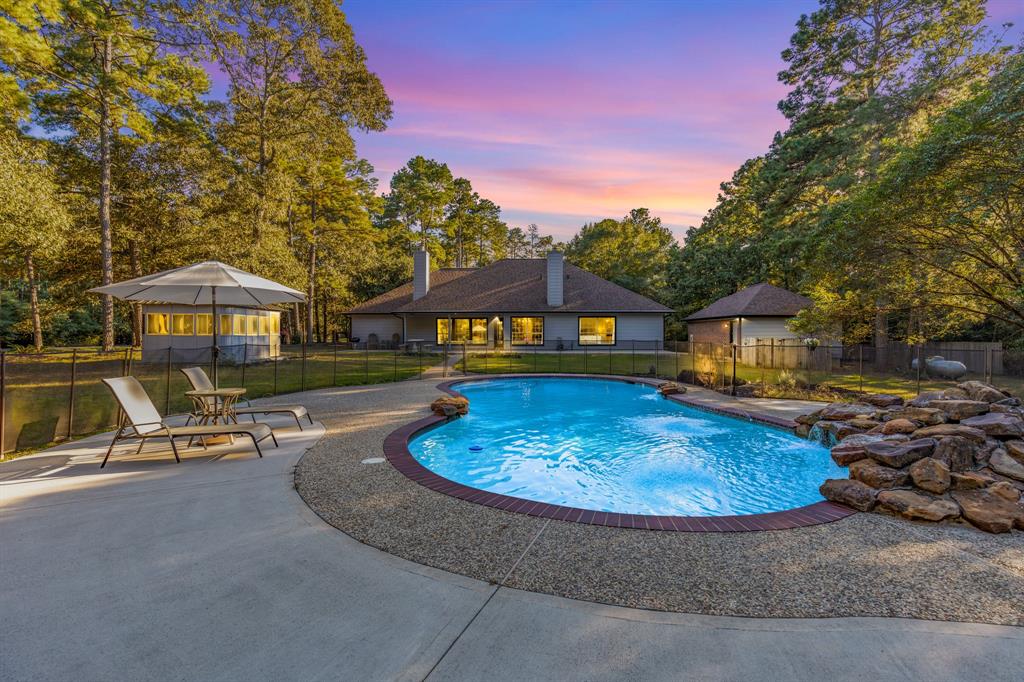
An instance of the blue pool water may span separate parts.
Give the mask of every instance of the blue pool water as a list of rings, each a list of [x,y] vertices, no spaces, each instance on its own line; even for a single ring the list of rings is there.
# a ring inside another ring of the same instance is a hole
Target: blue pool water
[[[652,387],[605,380],[532,378],[470,382],[455,387],[470,400],[470,414],[416,436],[408,447],[415,458],[441,476],[472,487],[533,500],[588,509],[638,514],[705,516],[749,514],[784,510],[821,501],[817,488],[826,479],[846,475],[831,459],[827,448],[778,429],[690,408],[660,397]]]

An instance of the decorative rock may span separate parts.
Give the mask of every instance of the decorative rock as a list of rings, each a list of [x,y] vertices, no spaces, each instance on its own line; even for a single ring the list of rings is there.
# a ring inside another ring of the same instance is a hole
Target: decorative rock
[[[820,411],[820,418],[824,420],[835,421],[843,421],[861,416],[870,417],[875,413],[876,409],[872,406],[847,403],[831,403]]]
[[[863,433],[859,433],[848,436],[842,440],[841,446],[864,445],[871,442],[879,442],[885,439],[881,434]]]
[[[933,400],[943,399],[945,397],[943,391],[928,391],[920,394],[906,403],[908,406],[917,407],[923,407]]]
[[[795,423],[811,426],[821,419],[821,414],[822,410],[819,409],[811,413],[798,416],[794,419]]]
[[[1014,415],[997,413],[991,413],[963,419],[960,424],[983,430],[987,435],[999,438],[1019,438],[1024,436],[1024,420]]]
[[[862,431],[845,422],[823,420],[814,424],[811,428],[808,437],[810,439],[828,446],[834,445],[848,436],[860,433]]]
[[[911,436],[907,434],[890,434],[883,436],[883,440],[890,442],[907,442],[912,440]]]
[[[821,495],[831,501],[862,511],[870,511],[875,505],[875,497],[876,491],[861,482],[847,479],[828,479],[818,488]]]
[[[1024,464],[1024,441],[1018,440],[1011,440],[1004,443],[1005,448],[1010,456],[1015,459]]]
[[[941,392],[943,399],[950,399],[959,400],[962,399],[969,399],[970,397],[968,393],[962,389],[954,387],[945,389]]]
[[[908,434],[912,433],[918,429],[918,425],[914,422],[907,419],[900,418],[887,421],[882,425],[881,430],[883,434]]]
[[[1019,397],[1008,397],[1001,400],[994,404],[1006,407],[1019,407],[1023,404]]]
[[[950,486],[950,470],[941,462],[929,457],[921,459],[910,466],[909,471],[910,476],[915,486],[932,493],[939,494],[946,492]]]
[[[794,430],[796,435],[802,438],[808,438],[812,427],[811,425],[802,423],[798,423]]]
[[[988,487],[989,491],[1012,502],[1018,502],[1021,498],[1021,492],[1010,483],[1003,481],[999,481]]]
[[[445,396],[433,401],[430,406],[431,409],[436,415],[449,417],[457,415],[464,415],[468,413],[469,409],[469,402],[465,397]]]
[[[978,381],[969,381],[958,384],[958,388],[966,392],[972,400],[981,401],[991,403],[998,402],[1008,397],[1001,391],[989,384]]]
[[[996,480],[979,472],[970,472],[959,473],[953,472],[950,475],[952,488],[956,490],[968,490],[985,488]]]
[[[880,425],[880,422],[863,417],[858,417],[845,422],[855,428],[864,430],[866,431],[874,428]]]
[[[956,504],[947,500],[933,497],[907,490],[886,490],[878,493],[876,502],[885,508],[906,518],[933,521],[938,521],[959,516],[960,511]]]
[[[841,444],[831,448],[831,456],[834,462],[840,466],[848,466],[855,462],[867,457],[866,445],[860,444],[849,445],[845,444]]]
[[[904,401],[902,397],[894,395],[884,394],[869,394],[861,396],[858,400],[859,402],[878,407],[884,408],[902,405]]]
[[[905,419],[920,422],[926,425],[934,425],[943,423],[947,421],[945,413],[938,409],[925,407],[920,407],[906,406],[901,408],[897,408],[889,411],[886,416],[887,419]]]
[[[932,457],[946,466],[950,471],[959,472],[967,471],[975,465],[975,454],[978,449],[978,444],[966,438],[959,436],[950,436],[939,439]]]
[[[986,436],[985,431],[960,424],[941,424],[927,427],[916,430],[912,435],[916,438],[956,436],[962,437],[980,444],[985,442]]]
[[[887,442],[871,443],[864,446],[868,457],[884,465],[895,468],[901,468],[918,460],[931,455],[934,450],[936,443],[935,439],[926,438],[900,443],[891,443]]]
[[[659,385],[657,391],[663,396],[686,393],[686,388],[680,384],[673,382],[666,382]]]
[[[991,454],[988,464],[994,471],[1003,475],[1020,481],[1024,481],[1024,465],[1020,462],[1008,455],[1006,450],[1002,449],[997,449]]]
[[[1018,504],[989,489],[984,490],[958,491],[952,493],[952,497],[960,505],[964,517],[974,525],[986,531],[993,533],[1009,532],[1012,527],[1024,528],[1024,508]]]
[[[881,465],[869,459],[861,459],[849,465],[850,478],[877,489],[888,489],[906,485],[908,478],[907,470],[895,469]]]
[[[989,407],[991,412],[1017,415],[1018,416],[1024,416],[1024,408],[996,403],[992,403]]]
[[[927,406],[931,408],[939,409],[946,413],[949,419],[959,421],[963,419],[983,414],[988,412],[990,408],[990,403],[981,401],[963,400],[955,400],[943,399],[930,401]]]

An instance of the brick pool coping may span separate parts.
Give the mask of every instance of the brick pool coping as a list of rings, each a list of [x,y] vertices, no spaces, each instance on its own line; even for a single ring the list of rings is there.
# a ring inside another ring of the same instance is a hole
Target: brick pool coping
[[[510,512],[557,520],[612,527],[682,532],[743,532],[791,529],[828,523],[847,517],[857,512],[849,508],[826,501],[784,511],[746,515],[709,517],[641,515],[598,511],[552,504],[485,491],[446,479],[420,464],[409,451],[408,444],[415,435],[447,423],[447,417],[432,415],[397,428],[386,437],[383,446],[384,454],[391,465],[409,479],[429,489],[466,501]],[[505,374],[460,378],[438,384],[438,389],[453,396],[462,397],[453,387],[463,383],[500,379],[559,377],[617,381],[655,386],[665,382],[641,378],[598,375],[554,374]],[[710,406],[677,394],[668,397],[688,406],[737,418],[750,419],[778,428],[793,429],[795,422],[767,415],[759,415],[721,406]]]

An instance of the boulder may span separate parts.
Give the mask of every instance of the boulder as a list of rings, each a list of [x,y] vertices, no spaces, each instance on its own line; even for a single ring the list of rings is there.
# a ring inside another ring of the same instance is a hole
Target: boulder
[[[811,413],[797,416],[794,420],[796,423],[810,426],[812,425],[821,419],[821,414],[822,410],[819,409]]]
[[[1010,483],[1004,481],[1000,481],[994,483],[988,487],[989,492],[990,492],[1013,502],[1018,502],[1021,498],[1021,492]]]
[[[962,437],[980,444],[985,442],[986,438],[986,433],[980,429],[975,428],[961,424],[940,424],[938,425],[924,427],[915,431],[912,437],[919,438],[936,437],[957,436]]]
[[[989,457],[988,465],[991,469],[1000,474],[1019,481],[1024,481],[1024,465],[1009,455],[1005,449],[997,449]]]
[[[961,436],[947,436],[939,439],[934,452],[932,458],[944,464],[952,472],[964,472],[973,468],[975,464],[975,455],[979,447],[977,443]]]
[[[984,488],[996,481],[993,478],[980,472],[971,472],[960,473],[954,472],[950,473],[951,481],[951,487],[955,490],[971,490]]]
[[[938,409],[943,411],[949,419],[957,421],[982,414],[987,413],[990,408],[990,403],[982,401],[941,399],[930,401],[927,405],[927,407]]]
[[[811,425],[800,423],[798,423],[794,429],[794,433],[798,436],[802,438],[808,438],[812,427]]]
[[[465,397],[448,396],[444,396],[433,401],[430,406],[431,410],[437,415],[450,417],[458,415],[464,415],[468,413],[469,409],[469,402]]]
[[[1005,441],[1004,446],[1008,454],[1013,458],[1024,464],[1024,441],[1020,440]]]
[[[885,439],[883,435],[874,433],[859,433],[857,434],[850,435],[843,439],[841,445],[845,446],[864,445],[871,442],[879,442]]]
[[[890,434],[883,436],[883,440],[891,442],[906,442],[912,440],[911,436],[907,434]]]
[[[933,521],[959,517],[960,511],[956,504],[950,501],[907,490],[887,490],[877,493],[877,503],[886,509],[906,518]]]
[[[665,396],[686,393],[686,387],[680,384],[673,382],[666,382],[659,385],[657,389],[660,395]]]
[[[867,431],[872,429],[880,425],[878,421],[864,417],[858,417],[845,422],[855,428]]]
[[[902,397],[894,395],[884,394],[867,394],[858,398],[858,402],[863,403],[877,407],[884,408],[902,405],[904,401]]]
[[[999,402],[1009,397],[1001,391],[993,386],[984,382],[978,381],[969,381],[958,384],[957,387],[967,393],[971,400],[984,401],[990,403]]]
[[[860,459],[849,465],[850,478],[863,483],[875,489],[889,489],[906,485],[909,477],[907,471],[903,469],[896,469],[881,465],[870,459]]]
[[[993,403],[989,406],[991,412],[1010,414],[1020,416],[1024,416],[1024,408],[1016,406],[1004,405],[997,403]]]
[[[927,405],[927,403],[933,400],[943,399],[945,396],[943,391],[929,391],[920,394],[906,403],[906,405],[914,407],[923,407]]]
[[[938,409],[925,407],[904,406],[904,407],[892,409],[886,413],[885,417],[887,420],[898,419],[905,419],[919,422],[925,425],[934,425],[946,422],[947,418],[944,412]]]
[[[828,405],[820,411],[820,418],[824,420],[835,421],[844,421],[855,418],[859,416],[870,417],[876,412],[876,408],[868,405],[863,405],[851,403],[833,403]]]
[[[909,468],[909,474],[915,486],[922,489],[935,494],[942,494],[950,488],[950,470],[943,463],[932,458],[928,457],[913,463]]]
[[[918,460],[929,456],[933,453],[936,443],[934,439],[926,438],[900,443],[883,442],[875,443],[870,443],[863,446],[867,452],[867,456],[879,463],[894,468],[901,468]]]
[[[827,479],[819,488],[821,495],[831,501],[862,511],[870,511],[875,505],[875,499],[876,491],[861,482],[847,479]]]
[[[956,491],[951,494],[954,500],[960,505],[964,518],[982,530],[993,533],[1009,532],[1014,526],[1024,529],[1024,507],[989,488],[980,490]]]
[[[1018,407],[1022,406],[1022,401],[1017,397],[1007,397],[1002,400],[998,401],[995,405],[999,405],[1005,407]]]
[[[980,429],[990,436],[997,438],[1021,438],[1024,434],[1024,420],[1015,415],[996,413],[989,413],[968,418],[961,421],[962,425]]]
[[[902,418],[898,418],[883,423],[881,427],[882,434],[911,434],[920,427],[915,422]]]
[[[834,462],[840,466],[847,466],[859,460],[867,458],[867,453],[865,444],[855,444],[851,445],[843,444],[834,446],[831,450],[831,456]]]
[[[860,433],[863,431],[852,426],[846,422],[821,420],[812,426],[808,436],[809,439],[823,444],[830,447],[848,436]]]
[[[962,389],[956,387],[944,389],[941,394],[944,399],[969,399],[970,397],[968,393]]]

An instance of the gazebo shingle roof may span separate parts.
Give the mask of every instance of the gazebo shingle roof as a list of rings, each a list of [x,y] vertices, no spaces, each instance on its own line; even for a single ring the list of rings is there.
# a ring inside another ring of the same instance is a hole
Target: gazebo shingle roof
[[[733,318],[740,317],[792,317],[801,310],[811,305],[812,301],[806,297],[766,283],[760,283],[745,288],[733,294],[724,297],[687,317],[687,321]]]
[[[504,259],[483,267],[474,269],[443,269],[432,271],[429,293],[417,300],[412,301],[412,282],[408,282],[392,290],[358,305],[347,311],[351,314],[425,313],[571,312],[616,312],[671,313],[671,309],[643,296],[604,279],[569,263],[564,264],[563,306],[554,307],[547,305],[547,259]]]

